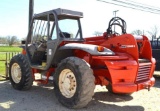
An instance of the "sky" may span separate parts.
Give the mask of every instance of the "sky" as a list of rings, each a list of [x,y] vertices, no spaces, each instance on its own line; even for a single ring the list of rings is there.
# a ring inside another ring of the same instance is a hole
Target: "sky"
[[[126,21],[127,25],[127,33],[131,33],[133,31],[138,29],[143,31],[147,36],[147,31],[150,31],[156,25],[159,29],[160,27],[160,15],[136,10],[122,7],[97,1],[98,0],[34,0],[34,13],[38,13],[53,9],[59,8],[63,8],[78,11],[83,12],[84,16],[81,20],[83,35],[84,37],[88,37],[93,36],[94,32],[97,31],[101,32],[105,32],[108,26],[109,19],[110,20],[113,16],[113,11],[118,10],[119,10],[116,15],[122,18]],[[28,12],[29,0],[1,0],[0,3],[0,36],[16,36],[21,39],[26,37],[28,32]],[[134,0],[134,2],[139,2],[145,4],[146,4],[157,7],[159,3],[158,0]]]

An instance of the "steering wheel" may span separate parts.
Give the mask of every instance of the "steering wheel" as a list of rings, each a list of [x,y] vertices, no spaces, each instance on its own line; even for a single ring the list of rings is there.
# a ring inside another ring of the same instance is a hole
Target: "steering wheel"
[[[113,32],[112,27],[116,25],[120,27],[121,27],[122,33],[122,34],[126,34],[126,23],[122,18],[118,17],[114,17],[110,20],[107,30],[107,34],[110,35],[121,35],[114,30]]]

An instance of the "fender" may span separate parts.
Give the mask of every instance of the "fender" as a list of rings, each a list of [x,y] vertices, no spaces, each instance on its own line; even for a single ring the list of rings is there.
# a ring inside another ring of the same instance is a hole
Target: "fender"
[[[92,55],[115,55],[115,53],[109,49],[104,47],[104,51],[103,52],[99,52],[97,49],[98,45],[85,44],[75,43],[69,43],[67,44],[66,44],[63,46],[59,48],[59,50],[70,49],[79,49],[87,52],[91,54]]]

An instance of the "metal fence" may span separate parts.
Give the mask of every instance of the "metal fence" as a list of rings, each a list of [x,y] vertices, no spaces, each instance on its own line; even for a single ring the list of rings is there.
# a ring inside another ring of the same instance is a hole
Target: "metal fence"
[[[155,70],[158,71],[160,71],[160,49],[152,49],[152,55],[156,60],[156,66]]]
[[[1,60],[0,61],[4,61],[5,67],[4,66],[5,70],[5,74],[1,75],[0,76],[1,77],[7,79],[9,79],[9,64],[12,57],[20,53],[21,52],[5,52],[2,54],[5,54],[5,59]]]
[[[157,39],[153,39],[150,41],[152,48],[153,49],[160,49],[160,38],[155,38]]]
[[[156,60],[156,66],[155,70],[158,71],[160,71],[160,38],[155,38],[157,39],[153,39],[150,41],[152,48],[152,54],[153,56]]]

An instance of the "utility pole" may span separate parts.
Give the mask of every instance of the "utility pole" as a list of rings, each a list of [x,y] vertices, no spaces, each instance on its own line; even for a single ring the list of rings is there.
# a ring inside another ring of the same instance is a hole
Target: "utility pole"
[[[113,11],[113,16],[116,17],[116,13],[120,10],[117,10]],[[115,24],[114,26],[114,32],[115,30]]]
[[[113,11],[114,18],[115,16],[116,18],[116,13],[120,10],[117,10]]]
[[[28,28],[29,29],[33,15],[34,11],[34,0],[29,0],[29,15]]]

